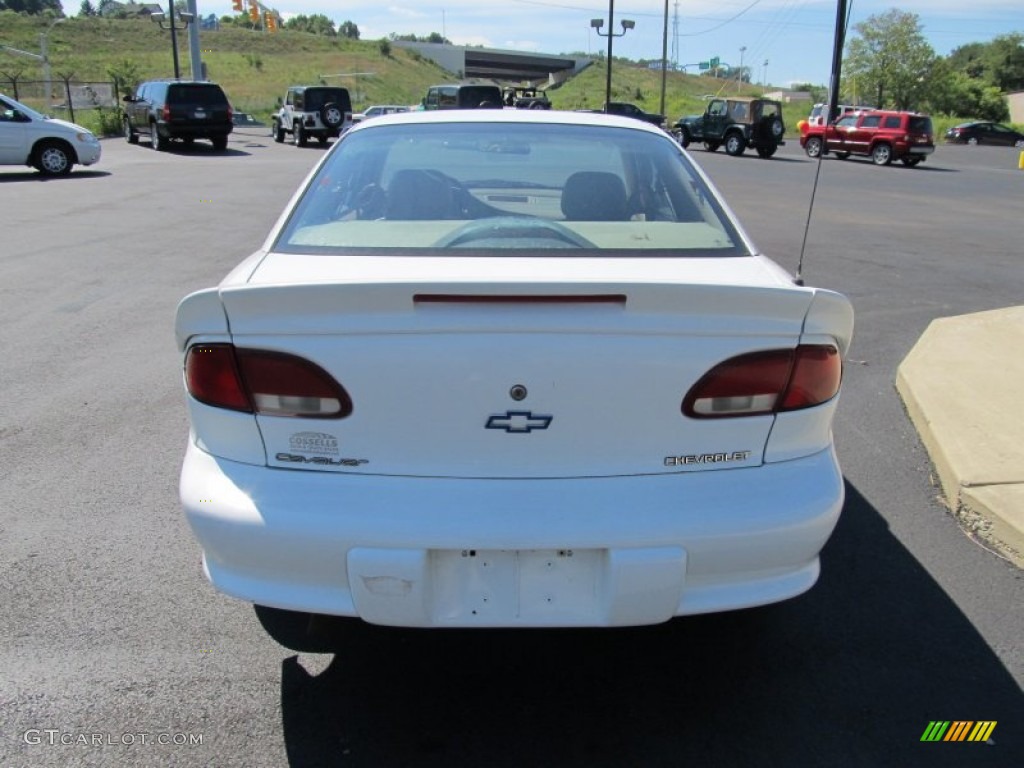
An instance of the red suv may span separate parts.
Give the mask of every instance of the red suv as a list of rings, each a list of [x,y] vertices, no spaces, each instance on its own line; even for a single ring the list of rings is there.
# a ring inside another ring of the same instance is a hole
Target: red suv
[[[842,160],[853,154],[871,157],[875,165],[887,165],[897,158],[905,165],[912,167],[922,162],[934,151],[933,130],[932,122],[929,116],[911,112],[877,110],[855,115],[844,116],[830,126],[809,126],[799,140],[809,157],[819,157],[826,140],[828,152],[833,152]]]

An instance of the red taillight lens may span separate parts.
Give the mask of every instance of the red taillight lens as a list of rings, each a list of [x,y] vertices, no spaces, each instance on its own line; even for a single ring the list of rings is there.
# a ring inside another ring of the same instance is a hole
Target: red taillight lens
[[[233,110],[231,106],[229,105],[227,109],[227,116],[228,122],[234,123],[233,122]]]
[[[715,418],[760,415],[806,408],[824,403],[838,393],[841,379],[841,361],[837,349],[830,345],[802,345],[793,350],[775,350],[745,354],[724,361],[705,374],[687,394],[682,403],[682,414],[694,418]]]
[[[186,380],[189,392],[197,399],[209,405],[265,415],[324,418],[344,418],[353,412],[351,400],[344,388],[319,366],[305,359],[289,354],[264,350],[238,349],[227,343],[191,346],[186,359]]]
[[[838,350],[832,345],[801,345],[796,348],[793,370],[784,396],[781,401],[778,411],[788,411],[811,407],[821,404],[831,399],[839,392],[842,375],[842,363]]]
[[[169,105],[164,104],[162,110],[162,121],[167,122],[171,120],[171,111]]]
[[[196,399],[208,405],[252,413],[253,408],[242,384],[235,358],[233,346],[228,344],[193,345],[187,352],[185,364],[185,379],[188,392]]]

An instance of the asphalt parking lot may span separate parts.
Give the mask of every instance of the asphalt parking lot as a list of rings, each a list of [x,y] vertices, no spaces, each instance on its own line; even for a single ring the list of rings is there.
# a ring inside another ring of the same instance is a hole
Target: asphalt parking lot
[[[636,765],[804,766],[1017,765],[1024,750],[1024,656],[1020,640],[1024,587],[1021,572],[969,539],[943,507],[930,463],[894,389],[895,369],[933,318],[1021,304],[1024,179],[1015,149],[942,146],[923,166],[878,168],[860,160],[823,160],[803,265],[806,282],[845,292],[854,302],[858,321],[834,431],[848,490],[843,517],[824,554],[821,582],[804,597],[756,611],[688,618],[651,628],[607,631],[423,632],[354,627],[346,653],[298,657],[268,640],[248,606],[216,594],[200,574],[199,551],[177,507],[176,484],[188,429],[172,327],[175,304],[185,293],[212,285],[259,244],[323,149],[274,144],[263,128],[235,132],[225,153],[202,144],[166,154],[108,139],[99,165],[48,181],[28,170],[0,169],[0,205],[5,222],[0,258],[3,363],[0,367],[0,559],[6,595],[0,603],[0,766],[136,765],[299,766],[613,766]],[[761,247],[787,269],[796,270],[816,167],[792,139],[772,161],[692,150]],[[997,721],[989,743],[921,743],[923,731],[934,720]]]

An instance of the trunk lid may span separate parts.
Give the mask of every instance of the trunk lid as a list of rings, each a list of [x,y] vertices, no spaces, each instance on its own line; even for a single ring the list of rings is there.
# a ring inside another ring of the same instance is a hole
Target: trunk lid
[[[759,257],[719,259],[594,259],[315,257],[268,255],[244,282],[221,285],[221,295],[235,346],[288,352],[306,358],[330,373],[350,394],[354,412],[343,420],[257,416],[270,466],[376,474],[446,477],[591,477],[721,469],[760,464],[774,416],[699,420],[683,417],[680,405],[689,388],[717,363],[741,353],[796,346],[815,291],[794,286],[774,264]]]

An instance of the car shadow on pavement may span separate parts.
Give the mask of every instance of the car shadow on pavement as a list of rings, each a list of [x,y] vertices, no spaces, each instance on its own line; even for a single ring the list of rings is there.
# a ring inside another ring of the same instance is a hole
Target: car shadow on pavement
[[[657,627],[607,630],[395,630],[348,622],[343,648],[320,675],[309,674],[295,655],[281,663],[281,699],[284,739],[290,765],[439,766],[470,765],[505,766],[913,766],[1012,765],[1024,751],[1024,704],[1019,686],[965,616],[887,528],[880,514],[851,486],[837,531],[825,550],[819,585],[800,598],[761,609],[678,619]],[[920,741],[931,720],[995,720],[990,743],[930,743]]]
[[[23,181],[43,181],[47,182],[60,181],[72,181],[77,180],[103,177],[112,175],[109,171],[87,170],[73,170],[69,175],[55,176],[45,175],[34,171],[12,172],[6,172],[0,173],[0,183]]]
[[[188,156],[194,156],[198,157],[205,156],[221,158],[222,157],[246,157],[251,156],[251,153],[240,149],[229,147],[223,150],[218,150],[207,144],[197,142],[191,145],[180,143],[173,143],[166,149],[159,153],[165,155]]]

